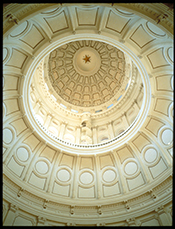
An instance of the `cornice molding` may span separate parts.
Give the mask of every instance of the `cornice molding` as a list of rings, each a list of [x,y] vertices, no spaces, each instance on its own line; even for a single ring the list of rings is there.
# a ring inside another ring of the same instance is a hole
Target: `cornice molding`
[[[169,10],[168,12],[168,7],[163,4],[159,3],[153,4],[155,3],[114,3],[112,4],[108,3],[110,4],[105,4],[105,6],[110,7],[117,8],[115,7],[125,10],[125,9],[136,14],[137,15],[144,17],[147,19],[151,19],[152,21],[153,22],[157,20],[158,24],[157,24],[160,28],[164,30],[165,29],[167,33],[171,36],[173,35],[173,12]],[[7,36],[13,28],[16,24],[15,20],[17,20],[19,25],[19,23],[21,23],[27,19],[45,10],[50,10],[55,8],[56,7],[62,7],[62,3],[54,4],[52,3],[48,4],[10,4],[3,8],[3,32],[4,36]],[[9,20],[10,16],[7,15],[12,15],[13,17],[11,21]],[[165,10],[168,17],[164,18]],[[93,4],[96,5],[100,5],[104,6],[103,2],[100,4]],[[64,4],[64,6],[68,6],[72,4],[67,3],[69,4]],[[81,6],[81,3],[77,5]]]
[[[143,191],[141,195],[135,195],[135,198],[126,197],[122,200],[120,199],[116,202],[107,203],[103,202],[94,202],[93,205],[88,203],[83,203],[83,204],[76,200],[76,201],[71,203],[66,201],[61,202],[57,200],[56,202],[51,199],[53,198],[46,199],[43,197],[34,194],[31,188],[31,192],[23,186],[21,187],[13,181],[5,176],[4,177],[4,198],[17,208],[25,211],[27,210],[30,214],[39,215],[42,213],[38,209],[38,203],[40,203],[41,207],[45,206],[42,216],[52,221],[62,221],[60,222],[73,221],[77,223],[77,224],[81,222],[84,224],[88,225],[87,221],[90,217],[91,221],[93,212],[93,222],[100,222],[103,220],[110,223],[118,222],[137,216],[136,218],[143,217],[143,216],[164,206],[171,202],[172,195],[171,191],[172,185],[172,177],[168,176],[161,184],[147,189],[147,191]],[[69,213],[68,209],[74,209],[74,213],[73,216]],[[152,193],[158,194],[159,198],[154,199]],[[109,210],[114,213],[110,217],[108,213]],[[99,217],[99,209],[101,209],[100,220]],[[14,199],[15,194],[19,199]],[[21,189],[21,194],[19,197],[19,192]],[[44,205],[47,201],[48,206]],[[161,196],[166,196],[165,198],[161,198]]]

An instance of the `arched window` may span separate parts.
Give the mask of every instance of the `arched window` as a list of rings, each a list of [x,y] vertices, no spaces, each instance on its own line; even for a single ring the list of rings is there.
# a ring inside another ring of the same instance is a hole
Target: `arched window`
[[[64,140],[68,142],[74,143],[75,139],[75,137],[73,135],[69,134],[65,134],[64,136]]]
[[[115,133],[115,137],[116,137],[121,134],[126,130],[122,129],[120,129],[120,128],[116,130]]]
[[[86,144],[87,142],[85,139],[81,141],[81,144]]]
[[[103,138],[102,136],[101,142],[105,142],[105,141],[109,140],[108,137],[104,136]]]
[[[58,131],[55,127],[51,126],[48,128],[48,130],[49,132],[56,136],[58,136]]]
[[[132,124],[136,118],[136,116],[133,116],[130,121],[130,124]]]
[[[118,135],[122,134],[124,131],[123,129],[119,131]]]

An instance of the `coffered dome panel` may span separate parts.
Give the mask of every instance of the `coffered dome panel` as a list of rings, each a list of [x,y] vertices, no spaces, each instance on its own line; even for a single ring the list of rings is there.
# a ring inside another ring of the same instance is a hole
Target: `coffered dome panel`
[[[112,98],[122,86],[123,82],[125,83],[124,79],[126,78],[125,72],[125,68],[126,62],[124,53],[120,50],[106,43],[93,40],[82,40],[80,41],[70,42],[65,45],[61,46],[50,53],[48,67],[48,77],[54,90],[56,91],[57,95],[68,102],[77,106],[87,107],[91,107],[102,104],[106,102]]]

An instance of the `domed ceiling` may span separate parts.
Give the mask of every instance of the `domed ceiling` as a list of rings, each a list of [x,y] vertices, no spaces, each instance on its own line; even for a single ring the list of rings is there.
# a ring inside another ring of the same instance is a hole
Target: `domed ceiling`
[[[109,100],[114,96],[121,86],[123,82],[125,75],[125,61],[124,54],[120,50],[102,42],[90,40],[84,40],[80,41],[71,42],[58,48],[51,52],[49,59],[49,78],[54,89],[61,98],[72,104],[79,106],[94,106],[102,104]]]
[[[65,142],[76,144],[76,147],[82,144],[98,144],[104,141],[109,142],[114,141],[119,138],[121,133],[127,132],[143,112],[145,104],[143,104],[144,92],[144,88],[141,74],[131,58],[123,52],[114,46],[94,40],[82,40],[65,44],[53,51],[47,56],[42,61],[36,70],[33,77],[30,89],[30,95],[31,109],[34,114],[36,120],[42,130],[46,130],[46,133],[52,136],[59,141],[62,139]],[[48,125],[46,120],[48,112],[52,113],[53,122]],[[84,57],[90,57],[87,60],[91,61],[94,59],[95,63],[93,67],[86,66],[86,58]],[[39,111],[36,104],[38,100],[42,103],[42,109]],[[59,133],[59,126],[67,124],[64,131]],[[100,118],[98,114],[102,113],[104,117],[108,114],[108,119]],[[99,55],[93,56],[92,51],[97,54],[95,49],[100,50]],[[76,47],[74,55],[70,54],[74,46]],[[108,125],[111,125],[111,130],[108,134]],[[93,131],[99,132],[98,137]],[[86,43],[85,52],[83,50]],[[78,68],[84,70],[74,70]],[[65,124],[65,115],[67,116]],[[77,129],[80,134],[77,135]],[[99,67],[96,63],[100,63]],[[96,49],[91,48],[96,46]],[[100,68],[97,71],[96,67]],[[85,74],[80,71],[85,71]],[[58,125],[53,125],[54,122]],[[65,113],[69,110],[69,113]],[[87,106],[88,104],[92,106]]]
[[[173,50],[172,21],[173,13],[164,5],[159,3],[153,4],[107,4],[10,4],[4,8],[3,73],[3,225],[12,225],[77,226],[87,225],[92,226],[129,226],[133,225],[142,226],[167,226],[172,224],[172,181],[173,147]]]

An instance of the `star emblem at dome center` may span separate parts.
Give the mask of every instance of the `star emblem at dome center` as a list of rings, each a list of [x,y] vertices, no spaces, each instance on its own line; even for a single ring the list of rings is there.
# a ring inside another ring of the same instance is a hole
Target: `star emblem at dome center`
[[[92,58],[88,55],[85,55],[83,59],[85,62],[85,63],[90,62],[90,58]]]

